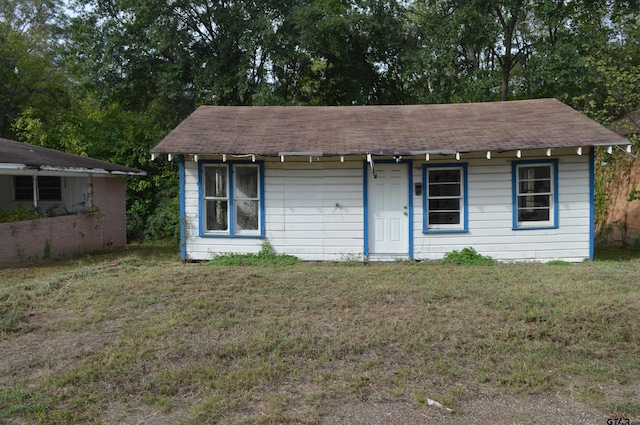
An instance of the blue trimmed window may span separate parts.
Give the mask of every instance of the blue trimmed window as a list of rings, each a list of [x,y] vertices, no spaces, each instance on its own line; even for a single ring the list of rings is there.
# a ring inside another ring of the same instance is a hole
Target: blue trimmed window
[[[557,159],[545,160],[514,161],[512,167],[513,197],[513,230],[551,228],[558,228],[558,200]]]
[[[448,232],[468,232],[468,215],[467,164],[454,164],[423,165],[423,185],[424,189],[423,204],[423,233]]]
[[[219,163],[202,161],[200,165],[199,175],[200,199],[200,236],[264,237],[263,172],[263,163]]]

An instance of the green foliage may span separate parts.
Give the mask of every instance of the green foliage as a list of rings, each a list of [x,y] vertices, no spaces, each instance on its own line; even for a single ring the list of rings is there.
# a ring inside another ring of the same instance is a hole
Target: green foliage
[[[39,209],[33,209],[23,204],[19,204],[14,208],[0,208],[0,223],[32,220],[40,218],[54,217],[73,214],[73,213],[67,211],[66,209],[54,206],[43,211]]]
[[[640,256],[640,249],[636,250],[632,249],[634,247],[627,245],[616,245],[596,244],[595,250],[594,261],[599,262],[624,262],[637,260]]]
[[[476,252],[474,248],[466,247],[459,251],[456,250],[446,253],[442,261],[444,264],[467,265],[492,265],[496,263],[494,259],[489,256],[484,256]]]
[[[572,263],[562,260],[552,260],[545,263],[548,265],[556,266],[560,266],[571,265]]]
[[[4,208],[0,208],[0,223],[23,221],[35,219],[39,217],[37,213],[33,210],[26,206],[21,204],[12,209]]]
[[[153,163],[148,167],[144,167],[148,170],[148,176],[144,179],[130,179],[127,188],[128,207],[127,212],[127,234],[129,240],[144,241],[162,241],[178,243],[180,236],[179,219],[178,176],[176,170],[171,168],[170,164],[157,159],[157,163]]]
[[[295,264],[299,261],[297,257],[285,254],[277,254],[268,242],[264,242],[259,252],[255,254],[251,253],[245,254],[232,253],[220,255],[209,261],[207,264],[217,266],[268,266],[272,265],[277,266],[287,266]]]
[[[18,0],[5,2],[0,7],[0,137],[13,137],[12,125],[15,119],[26,109],[31,109],[45,124],[49,122],[48,117],[55,117],[58,110],[66,108],[68,100],[67,83],[63,72],[59,65],[56,55],[61,26],[65,25],[60,10],[60,3],[56,0]]]
[[[164,241],[176,244],[180,242],[180,233],[179,198],[175,196],[162,203],[158,203],[158,207],[150,214],[148,215],[146,229],[144,233],[145,240],[150,241]]]

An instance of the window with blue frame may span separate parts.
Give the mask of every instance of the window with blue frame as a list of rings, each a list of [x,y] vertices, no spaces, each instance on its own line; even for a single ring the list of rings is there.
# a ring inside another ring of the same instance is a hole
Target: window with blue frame
[[[248,236],[259,237],[263,236],[263,180],[262,163],[200,163],[200,189],[201,234],[212,236]]]
[[[436,164],[436,165],[423,165],[423,185],[424,189],[423,204],[424,215],[423,220],[423,232],[468,232],[467,195],[467,164]]]
[[[533,160],[531,161],[514,161],[512,168],[513,194],[513,229],[557,228],[558,199],[557,194],[557,160]]]

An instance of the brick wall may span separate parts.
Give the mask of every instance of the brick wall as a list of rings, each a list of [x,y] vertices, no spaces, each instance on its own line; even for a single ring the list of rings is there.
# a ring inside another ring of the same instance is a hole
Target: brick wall
[[[98,209],[103,216],[104,224],[104,240],[114,246],[123,246],[127,244],[126,235],[126,213],[125,182],[125,178],[103,177],[93,177],[92,181],[93,191],[92,205]]]
[[[104,238],[104,221],[101,213],[82,213],[80,214],[0,224],[0,233],[2,241],[0,245],[0,263],[13,263],[50,258],[56,258],[80,253],[103,250],[109,247]]]
[[[0,223],[0,264],[7,264],[51,258],[57,258],[77,254],[104,250],[126,245],[126,223],[125,182],[123,178],[110,178],[94,177],[92,181],[93,197],[93,205],[98,211],[64,216],[8,223]]]

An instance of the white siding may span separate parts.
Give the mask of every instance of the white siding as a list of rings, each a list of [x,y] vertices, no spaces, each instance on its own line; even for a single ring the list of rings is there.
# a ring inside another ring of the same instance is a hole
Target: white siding
[[[364,237],[362,164],[358,162],[344,162],[329,160],[320,162],[264,162],[264,181],[265,238],[278,253],[288,253],[305,260],[338,260],[352,258],[362,258]],[[239,252],[257,252],[264,240],[249,238],[198,238],[198,175],[197,164],[185,162],[185,200],[187,255],[188,259],[195,260],[211,259],[216,253]]]
[[[552,158],[559,159],[558,170],[558,229],[513,230],[511,160],[504,159],[486,160],[481,159],[468,161],[468,233],[422,234],[422,197],[414,196],[414,259],[441,259],[446,252],[472,247],[481,254],[505,261],[519,261],[523,260],[544,261],[559,259],[570,261],[581,261],[590,256],[590,224],[589,155],[573,155]],[[423,162],[414,162],[414,181],[421,181]],[[549,159],[541,156],[540,160]]]
[[[337,158],[326,158],[312,163],[300,161],[265,161],[264,166],[265,239],[254,238],[199,238],[198,209],[198,167],[196,163],[185,161],[185,221],[187,260],[207,260],[218,253],[237,252],[257,252],[264,240],[268,241],[277,252],[295,255],[304,260],[338,260],[362,258],[364,245],[363,164],[357,161],[346,161],[342,164]],[[468,164],[468,233],[423,233],[422,196],[416,196],[413,190],[413,253],[415,259],[440,259],[449,251],[472,247],[482,254],[506,261],[564,259],[570,261],[580,261],[590,256],[590,224],[589,155],[552,156],[558,160],[558,229],[512,230],[512,159],[506,158],[462,160]],[[413,160],[413,183],[421,183],[423,160]],[[428,164],[438,164],[432,160]]]

